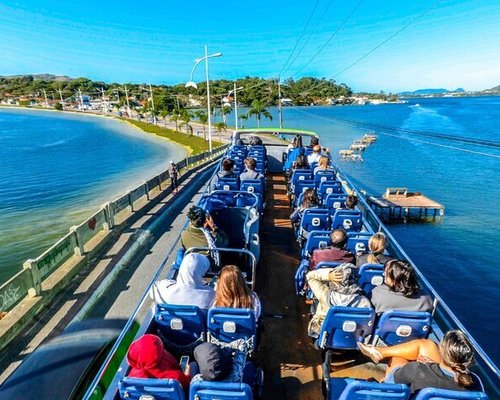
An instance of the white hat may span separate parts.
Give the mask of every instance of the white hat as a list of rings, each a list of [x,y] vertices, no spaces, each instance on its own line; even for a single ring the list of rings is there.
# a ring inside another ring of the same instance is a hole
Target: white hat
[[[174,161],[173,162],[171,159],[170,164],[175,164]]]

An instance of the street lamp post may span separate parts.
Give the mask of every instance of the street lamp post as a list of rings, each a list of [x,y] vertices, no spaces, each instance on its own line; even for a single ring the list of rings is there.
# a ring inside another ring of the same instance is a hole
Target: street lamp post
[[[207,100],[208,120],[209,142],[209,148],[210,154],[212,151],[212,143],[211,120],[210,96],[209,81],[209,74],[208,59],[214,57],[219,57],[223,55],[220,52],[208,55],[208,47],[209,46],[205,45],[205,56],[201,58],[196,59],[191,74],[189,82],[186,83],[185,87],[192,87],[197,88],[197,84],[193,80],[193,76],[195,69],[199,63],[205,60],[205,68],[207,88]]]
[[[230,95],[233,93],[234,93],[235,114],[235,128],[237,131],[238,127],[238,120],[237,101],[237,91],[243,90],[245,88],[241,87],[236,88],[236,82],[234,82],[234,88],[227,94]]]

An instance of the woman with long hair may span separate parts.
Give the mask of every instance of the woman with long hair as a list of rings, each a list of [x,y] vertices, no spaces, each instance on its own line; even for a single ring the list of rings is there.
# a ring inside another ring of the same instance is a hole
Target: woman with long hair
[[[252,291],[250,289],[246,283],[240,269],[234,265],[227,265],[222,268],[216,284],[215,293],[215,300],[212,306],[215,307],[240,308],[249,308],[253,309],[256,319],[260,318],[261,310],[261,305],[258,296]]]
[[[356,265],[359,267],[364,264],[368,263],[373,264],[383,264],[388,261],[392,259],[392,257],[383,254],[386,248],[387,244],[387,239],[384,233],[379,232],[371,236],[368,243],[369,252],[366,252],[359,255],[357,257]]]
[[[389,358],[389,365],[387,369],[385,383],[401,383],[409,385],[412,394],[423,388],[429,387],[454,390],[481,390],[480,384],[475,379],[469,368],[472,364],[474,359],[474,352],[473,347],[463,332],[454,329],[445,334],[439,346],[429,339],[419,339],[389,347],[375,347],[358,343],[358,347],[362,353],[376,363]]]
[[[303,194],[301,203],[297,209],[290,215],[290,219],[294,225],[300,224],[301,219],[305,210],[309,208],[318,207],[319,205],[319,200],[315,189],[306,189]]]
[[[292,167],[293,170],[298,169],[308,169],[309,167],[308,160],[307,162],[307,157],[304,155],[299,155],[295,160]]]
[[[416,274],[412,266],[408,262],[394,259],[389,261],[384,264],[384,284],[377,286],[372,290],[371,300],[376,312],[380,313],[391,310],[418,311],[432,311],[432,299],[425,291],[420,288]]]

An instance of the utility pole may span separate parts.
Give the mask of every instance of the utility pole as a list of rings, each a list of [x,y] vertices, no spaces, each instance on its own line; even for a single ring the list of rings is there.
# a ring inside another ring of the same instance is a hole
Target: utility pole
[[[79,88],[78,90],[80,101],[82,111],[86,111],[84,109],[83,101],[82,92],[81,94],[81,89]]]
[[[155,110],[154,100],[152,86],[153,85],[149,84],[149,87],[151,99],[152,111],[153,117],[153,121],[154,125],[156,125],[156,121]]]
[[[45,107],[48,108],[49,108],[47,94],[46,95],[46,91],[44,88],[43,90],[45,101]]]
[[[234,96],[235,112],[235,129],[238,130],[238,120],[237,103],[237,93],[236,82],[235,80],[233,88],[234,92]]]
[[[278,90],[279,102],[278,106],[279,112],[279,126],[281,130],[283,127],[283,121],[282,110],[281,91],[280,78],[278,78]]]
[[[101,87],[100,89],[102,96],[102,109],[103,107],[106,115],[108,112],[107,103],[106,105],[104,94],[105,93],[104,88]]]
[[[128,117],[131,118],[132,118],[131,113],[129,101],[128,90],[127,86],[124,86],[124,89],[126,97],[127,109]]]
[[[59,93],[60,97],[61,104],[62,106],[63,111],[64,109],[64,102],[62,94],[62,89],[58,89],[57,92]]]

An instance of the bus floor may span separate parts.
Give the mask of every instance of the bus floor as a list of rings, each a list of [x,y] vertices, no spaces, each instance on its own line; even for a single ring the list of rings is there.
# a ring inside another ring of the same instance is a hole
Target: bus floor
[[[256,290],[262,302],[264,311],[263,329],[256,359],[258,363],[264,370],[264,382],[263,399],[313,399],[317,400],[322,398],[321,381],[322,377],[321,364],[321,352],[313,347],[312,339],[307,336],[307,327],[309,320],[309,309],[304,300],[295,296],[294,275],[299,262],[299,248],[296,242],[289,218],[291,210],[286,192],[286,183],[283,175],[267,175],[266,208],[261,233],[261,258],[257,273]],[[349,377],[364,379],[373,378],[379,380],[384,376],[380,367],[366,362],[357,351],[335,355],[332,365],[332,376]]]

